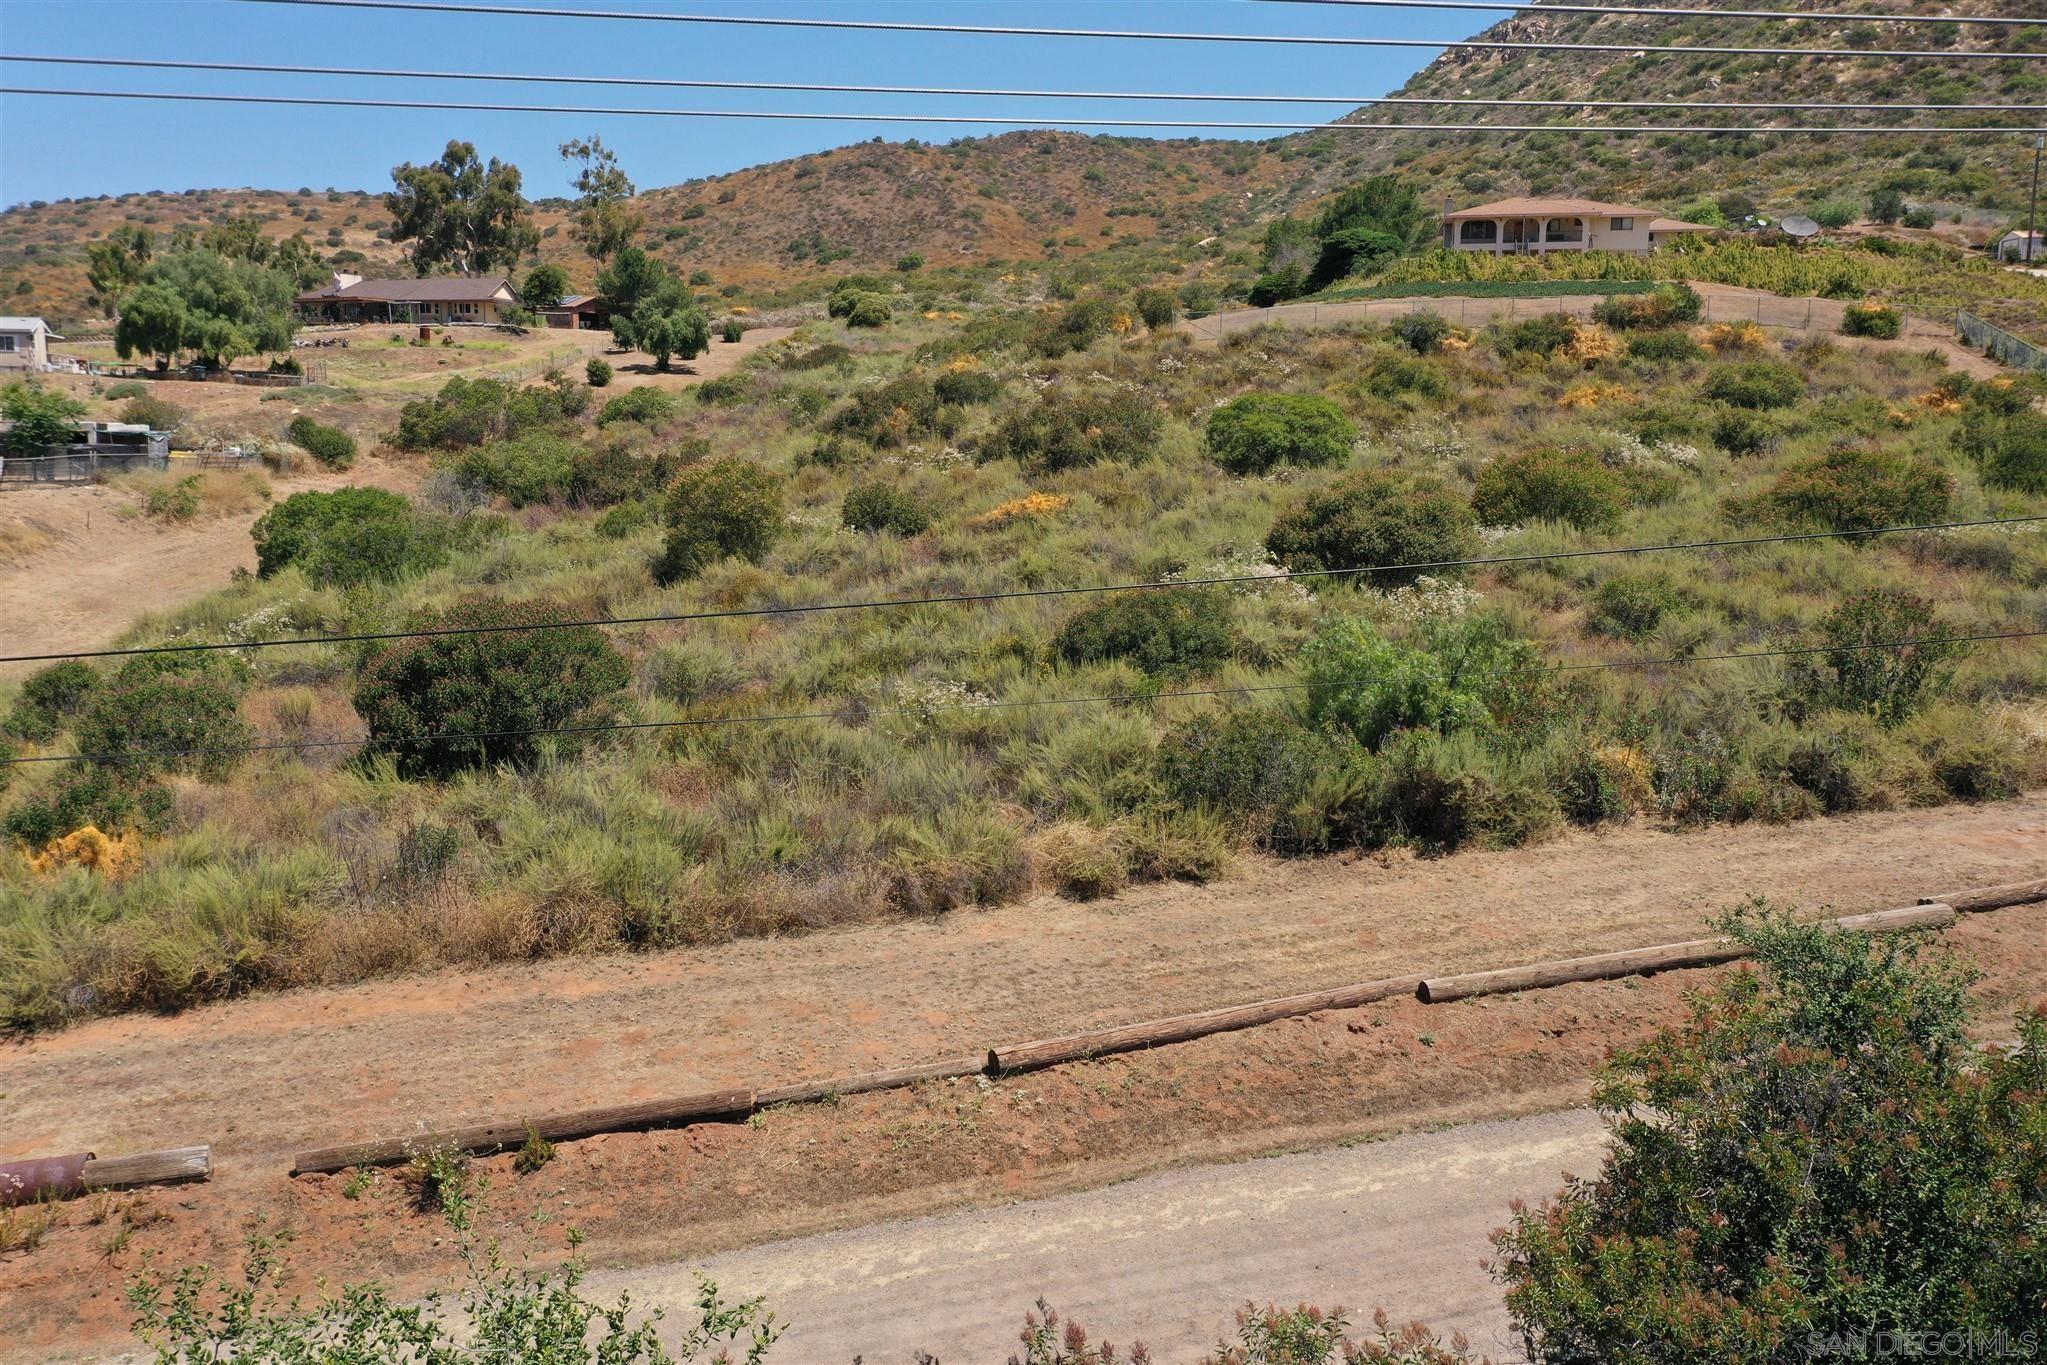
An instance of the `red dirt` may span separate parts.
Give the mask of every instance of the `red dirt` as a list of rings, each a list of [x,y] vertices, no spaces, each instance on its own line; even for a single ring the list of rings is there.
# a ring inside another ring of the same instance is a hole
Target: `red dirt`
[[[109,1019],[0,1050],[9,1121],[0,1156],[91,1147],[106,1153],[211,1139],[220,1171],[212,1185],[140,1195],[140,1207],[170,1214],[106,1256],[107,1227],[63,1226],[31,1255],[8,1258],[8,1298],[23,1322],[19,1359],[118,1340],[127,1315],[119,1292],[143,1253],[231,1264],[250,1229],[290,1227],[294,1283],[381,1276],[414,1293],[453,1265],[445,1228],[406,1209],[394,1178],[382,1174],[362,1201],[343,1197],[343,1179],[286,1177],[293,1148],[518,1110],[572,1107],[739,1082],[762,1085],[1407,970],[1496,965],[1691,935],[1709,911],[1754,892],[1844,913],[1904,903],[1925,892],[2036,876],[2047,850],[2047,802],[2038,797],[1991,806],[1866,816],[1788,827],[1579,836],[1539,849],[1448,858],[1262,865],[1255,881],[1147,889],[1090,906],[1047,900],[1002,910],[702,950],[467,972],[249,1000],[174,1016]],[[1431,1007],[1398,1000],[997,1083],[965,1080],[775,1112],[752,1124],[616,1135],[563,1145],[557,1161],[528,1178],[491,1159],[492,1219],[526,1246],[574,1222],[606,1261],[658,1259],[943,1207],[1096,1185],[1147,1169],[1584,1101],[1589,1075],[1609,1046],[1671,1016],[1698,972]],[[1950,938],[1985,967],[1989,1023],[2047,987],[2036,906],[1968,919]],[[539,1233],[520,1221],[543,1204],[553,1220]]]

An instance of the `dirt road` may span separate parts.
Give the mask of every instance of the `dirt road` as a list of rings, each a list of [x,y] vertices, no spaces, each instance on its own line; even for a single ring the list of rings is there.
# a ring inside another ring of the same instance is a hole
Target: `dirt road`
[[[1181,324],[1200,342],[1213,345],[1224,336],[1275,323],[1299,327],[1327,326],[1366,320],[1385,322],[1417,310],[1433,311],[1458,324],[1473,326],[1558,312],[1586,318],[1607,295],[1583,294],[1536,298],[1424,296],[1319,303],[1307,302],[1225,312]],[[1713,283],[1693,282],[1704,301],[1703,322],[1750,321],[1769,329],[1802,335],[1825,335],[1838,345],[1871,350],[1937,350],[1952,368],[1979,378],[1992,378],[2009,372],[1990,358],[1959,345],[1950,330],[1921,318],[1907,317],[1903,338],[1893,342],[1838,335],[1846,304],[1838,300],[1781,296],[1763,291]]]
[[[636,1302],[688,1319],[698,1270],[709,1275],[730,1298],[762,1295],[788,1327],[769,1361],[907,1363],[920,1348],[949,1364],[1003,1360],[1014,1348],[1024,1312],[1039,1296],[1098,1340],[1147,1343],[1159,1365],[1178,1365],[1234,1332],[1233,1312],[1245,1302],[1350,1307],[1354,1322],[1368,1329],[1373,1308],[1384,1307],[1396,1322],[1423,1319],[1444,1336],[1459,1330],[1496,1361],[1521,1358],[1496,1286],[1482,1268],[1490,1232],[1507,1220],[1510,1200],[1543,1198],[1560,1186],[1563,1173],[1589,1174],[1597,1168],[1604,1140],[1596,1113],[1572,1110],[1234,1164],[1172,1171],[1101,1190],[781,1242],[695,1262],[598,1273],[591,1286],[604,1299],[628,1290]]]
[[[35,653],[90,648],[111,642],[146,612],[165,610],[225,586],[233,569],[256,566],[249,530],[261,511],[224,516],[188,525],[167,526],[143,517],[118,515],[134,496],[102,485],[31,487],[0,493],[0,528],[30,531],[35,549],[16,558],[0,558],[0,641]],[[365,458],[348,471],[274,479],[274,501],[296,492],[363,484],[410,492],[423,473],[418,465]]]
[[[539,1111],[730,1085],[783,1083],[1404,972],[1475,969],[1688,936],[1715,910],[1757,893],[1846,913],[1885,907],[1938,887],[2020,880],[2047,865],[2047,794],[2014,802],[1675,834],[1646,829],[1571,836],[1533,850],[1466,853],[1438,860],[1273,862],[1212,886],[1151,886],[1088,905],[1049,898],[997,910],[701,949],[459,971],[243,1000],[166,1017],[131,1015],[0,1048],[0,1084],[9,1112],[0,1156],[89,1145],[123,1147],[172,1133],[213,1140],[224,1155],[278,1164],[303,1145],[491,1116],[510,1105]]]
[[[138,1195],[138,1228],[116,1255],[84,1209],[33,1252],[0,1265],[16,1343],[0,1342],[0,1359],[49,1361],[117,1343],[129,1319],[122,1286],[141,1264],[235,1266],[251,1230],[290,1229],[289,1290],[373,1277],[418,1295],[459,1271],[445,1226],[417,1209],[400,1175],[288,1177],[298,1146],[745,1083],[761,1086],[1403,971],[1488,966],[1694,935],[1709,912],[1755,893],[1841,913],[1893,905],[1931,891],[2034,877],[2047,861],[2047,796],[2006,803],[1677,835],[1642,829],[1443,859],[1261,864],[1212,887],[1152,887],[1091,906],[1056,901],[701,950],[524,965],[245,1000],[172,1017],[119,1017],[0,1049],[0,1158],[86,1149],[107,1154],[210,1140],[217,1160],[211,1183]],[[565,1228],[581,1228],[602,1265],[659,1263],[900,1218],[1101,1187],[1164,1170],[1581,1105],[1608,1050],[1678,1018],[1709,972],[1676,972],[1435,1006],[1402,998],[1000,1080],[972,1077],[765,1111],[749,1122],[608,1135],[562,1145],[551,1163],[522,1175],[507,1154],[476,1163],[487,1189],[488,1232],[541,1261],[561,1253]],[[1970,916],[1944,937],[1985,974],[1975,993],[1990,1029],[2047,992],[2040,905]]]

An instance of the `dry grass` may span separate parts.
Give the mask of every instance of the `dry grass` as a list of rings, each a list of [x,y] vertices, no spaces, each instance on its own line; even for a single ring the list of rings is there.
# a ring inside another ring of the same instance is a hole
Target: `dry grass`
[[[0,561],[26,560],[39,554],[54,544],[54,537],[33,526],[19,524],[5,525],[0,523]]]
[[[60,1205],[45,1200],[19,1206],[0,1207],[0,1255],[15,1252],[32,1252],[39,1246],[51,1230],[64,1221]]]
[[[176,524],[250,513],[260,510],[272,499],[270,480],[255,471],[211,470],[184,470],[175,466],[170,469],[129,475],[113,482],[115,487],[138,498],[128,513],[171,524]]]

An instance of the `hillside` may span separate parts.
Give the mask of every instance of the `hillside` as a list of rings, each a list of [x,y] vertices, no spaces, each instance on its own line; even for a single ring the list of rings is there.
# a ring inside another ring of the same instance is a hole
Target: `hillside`
[[[1600,137],[1536,133],[1426,137],[1321,132],[1290,137],[1311,170],[1298,192],[1312,198],[1365,175],[1391,170],[1421,179],[1434,197],[1467,202],[1519,194],[1576,194],[1673,209],[1704,199],[1743,194],[1772,216],[1803,209],[1836,194],[1861,203],[1878,183],[1898,183],[1913,203],[1929,205],[1975,240],[2025,208],[2032,153],[2027,138],[1653,134]],[[1395,93],[1407,97],[1902,103],[2014,103],[2047,101],[2047,72],[2027,62],[1796,58],[1567,52],[1528,54],[1462,50],[1443,54]],[[1952,50],[2038,51],[2047,36],[2041,29],[1882,29],[1868,24],[1755,22],[1532,14],[1502,22],[1480,35],[1488,39],[1566,43],[1883,48],[1949,44]],[[1770,112],[1375,106],[1357,110],[1351,120],[1433,123],[1753,124],[1770,120]],[[1825,112],[1792,115],[1818,124],[1985,124],[2017,121],[1985,113],[1895,115]],[[1990,14],[2006,8],[1986,0],[1912,0],[1886,8],[1902,13]]]
[[[1160,141],[1033,130],[938,144],[872,141],[644,192],[648,246],[677,268],[739,293],[776,289],[826,272],[887,267],[911,252],[938,266],[1069,258],[1156,241],[1191,243],[1217,233],[1247,238],[1257,223],[1369,174],[1392,170],[1417,179],[1432,199],[1469,201],[1520,193],[1590,194],[1674,211],[1707,198],[1746,197],[1774,216],[1838,196],[1861,204],[1879,183],[1894,182],[1937,216],[1935,231],[1957,242],[1979,243],[2024,209],[2031,154],[2024,137],[1649,135],[1301,133],[1259,142],[1194,139]],[[2047,73],[2017,62],[1790,59],[1557,52],[1536,54],[1450,51],[1395,93],[1408,96],[1972,103],[2047,101]],[[151,192],[16,207],[0,215],[0,305],[72,323],[97,315],[85,277],[85,246],[123,223],[150,226],[161,235],[225,215],[259,213],[277,238],[302,230],[346,269],[403,270],[402,254],[377,233],[388,223],[377,192],[303,189]],[[2047,41],[2047,30],[1883,31],[1871,26],[1531,14],[1496,25],[1483,36],[1527,41],[1875,47],[1952,41],[1958,48],[2022,51]],[[1348,117],[1370,122],[1753,122],[1764,114],[1371,105]],[[563,232],[565,200],[538,199],[543,252],[587,287],[594,269]],[[1993,0],[1913,0],[1902,9],[1993,13]],[[562,180],[559,166],[526,165],[526,192],[543,197]],[[1805,116],[1812,120],[1877,122],[1882,114]],[[1997,121],[1994,115],[1931,116],[1947,123]],[[487,128],[472,131],[489,151]]]

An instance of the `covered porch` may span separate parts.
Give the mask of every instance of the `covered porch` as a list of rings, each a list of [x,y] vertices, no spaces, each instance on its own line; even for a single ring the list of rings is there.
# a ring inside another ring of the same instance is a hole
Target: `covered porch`
[[[1549,217],[1525,216],[1504,216],[1485,218],[1458,218],[1445,223],[1445,249],[1487,251],[1499,254],[1522,254],[1555,251],[1583,251],[1588,249],[1591,235],[1588,222],[1583,216],[1568,215]]]

